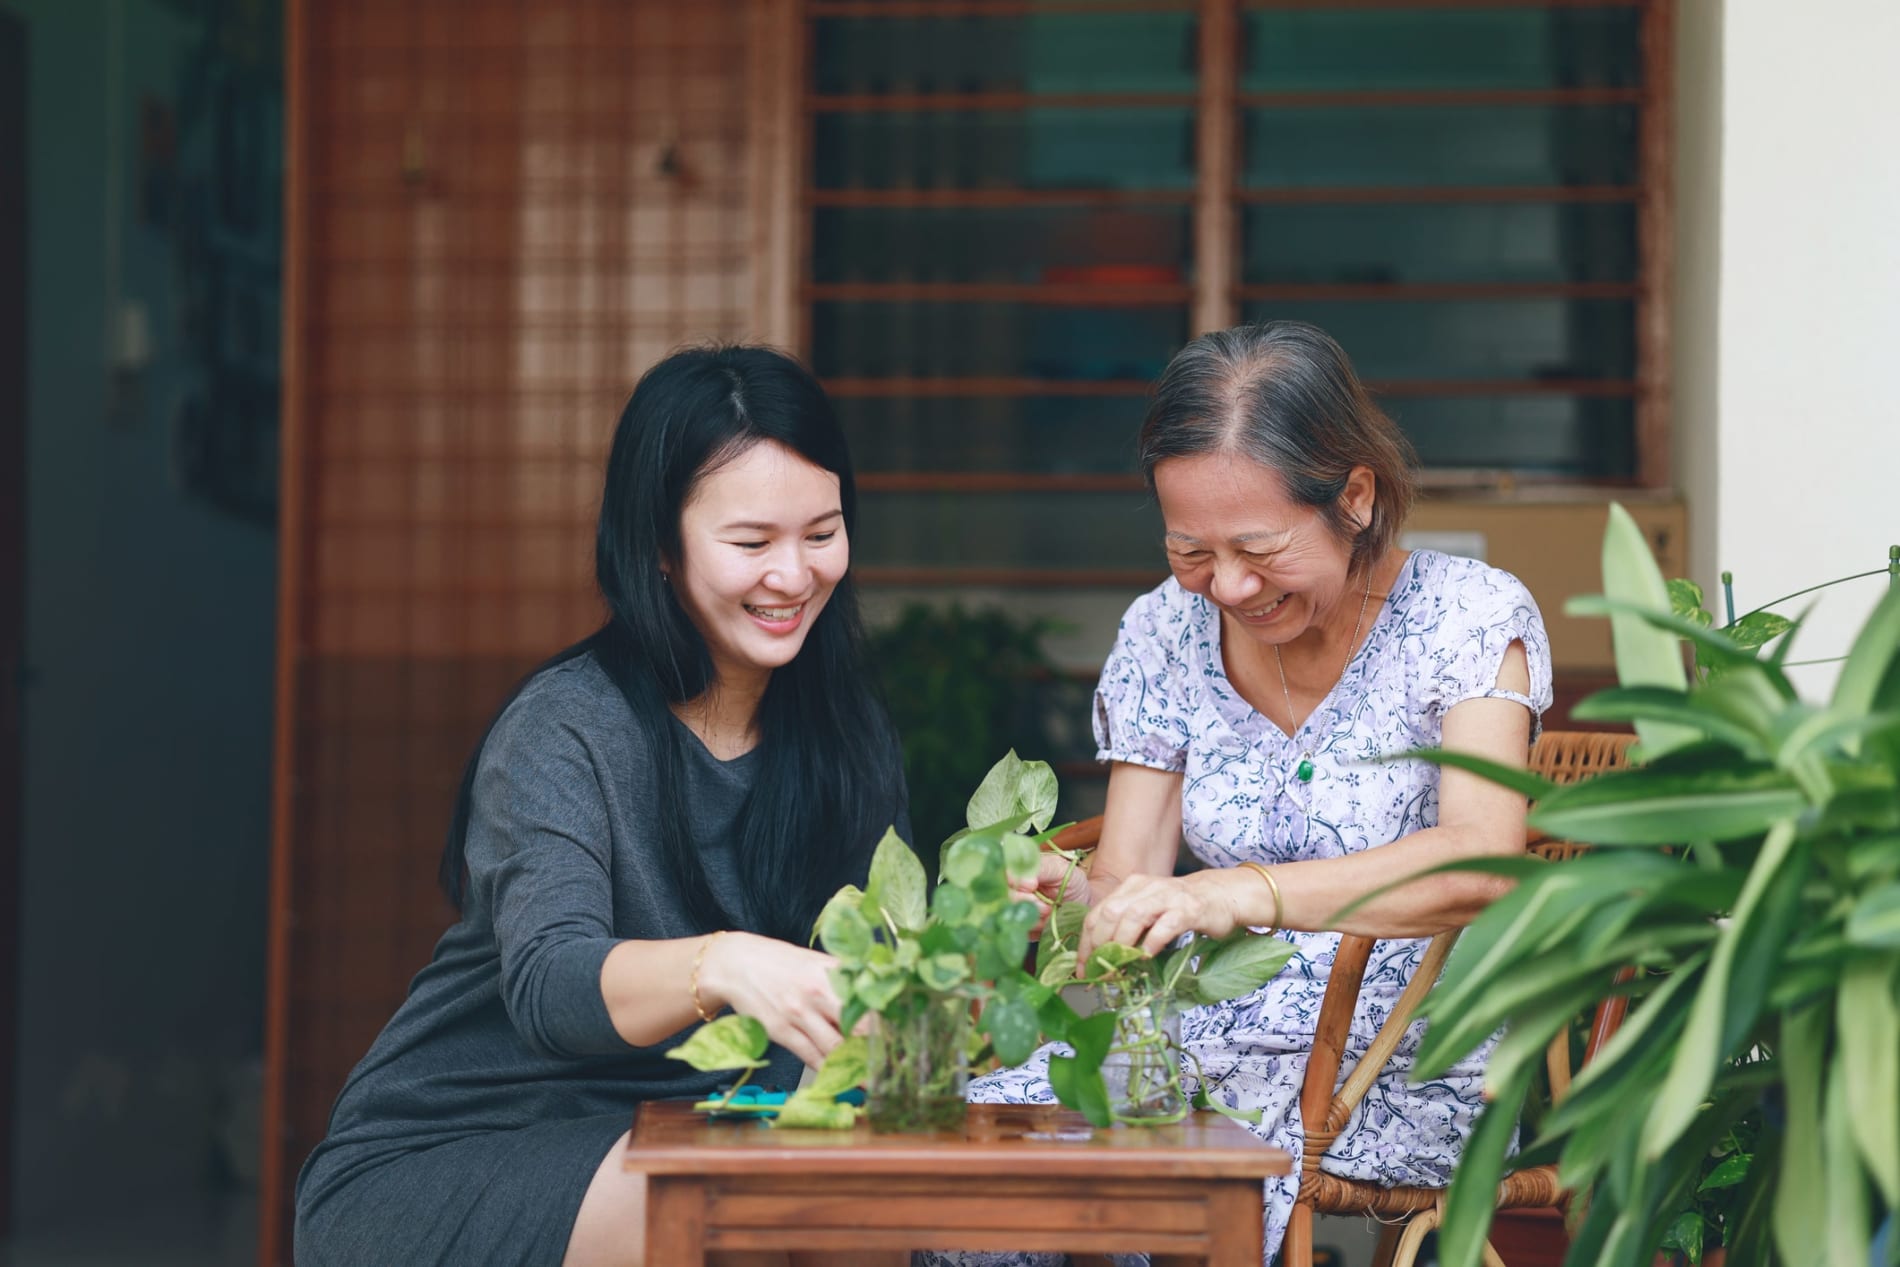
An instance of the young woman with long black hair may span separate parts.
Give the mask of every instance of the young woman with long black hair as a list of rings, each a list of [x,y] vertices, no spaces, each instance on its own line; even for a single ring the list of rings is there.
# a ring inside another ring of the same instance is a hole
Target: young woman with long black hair
[[[443,881],[461,913],[338,1098],[329,1131],[298,1178],[296,1251],[301,1265],[637,1262],[642,1196],[616,1166],[634,1104],[648,1098],[705,1095],[721,1080],[664,1056],[695,1025],[728,1006],[760,1020],[775,1044],[761,1082],[789,1087],[840,1039],[828,956],[806,948],[812,920],[839,884],[864,881],[872,847],[892,822],[907,836],[901,757],[894,732],[862,662],[860,625],[848,565],[857,501],[846,445],[821,386],[794,360],[764,348],[732,347],[678,352],[645,374],[621,416],[609,459],[596,539],[597,580],[609,614],[601,629],[535,670],[501,711],[466,768],[443,862]]]

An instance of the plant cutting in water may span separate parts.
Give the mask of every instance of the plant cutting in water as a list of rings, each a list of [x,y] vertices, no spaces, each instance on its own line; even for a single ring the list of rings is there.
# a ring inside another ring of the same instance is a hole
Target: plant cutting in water
[[[1057,782],[1047,763],[1021,761],[1012,751],[992,768],[968,803],[965,826],[944,842],[938,887],[928,892],[924,869],[910,847],[889,831],[874,852],[865,888],[847,884],[827,903],[816,924],[815,939],[838,961],[831,978],[841,1006],[840,1029],[849,1035],[866,1017],[875,1017],[870,1038],[849,1038],[829,1055],[813,1087],[790,1098],[776,1125],[849,1127],[857,1110],[834,1099],[837,1093],[864,1080],[874,1127],[891,1130],[929,1130],[955,1125],[963,1113],[963,1088],[970,1062],[990,1054],[1015,1064],[1031,1055],[1048,1022],[1065,1032],[1073,1011],[1022,969],[1038,914],[1034,905],[1013,900],[1009,880],[1033,875],[1056,808]],[[726,1016],[706,1026],[674,1054],[703,1069],[751,1069],[761,1065],[767,1037],[755,1020]],[[970,1017],[977,1004],[983,1011],[972,1029]],[[718,1027],[724,1031],[700,1042],[701,1035]]]
[[[1249,994],[1277,975],[1297,951],[1290,942],[1242,928],[1219,940],[1197,933],[1158,956],[1149,957],[1138,948],[1117,942],[1096,946],[1079,973],[1082,982],[1094,988],[1111,1023],[1105,1047],[1083,1028],[1091,1022],[1077,1019],[1049,1037],[1070,1041],[1076,1054],[1051,1060],[1050,1077],[1060,1101],[1098,1120],[1156,1124],[1181,1120],[1189,1108],[1179,1089],[1181,1058],[1198,1065],[1178,1044],[1178,1016],[1189,1007],[1218,1003]],[[1056,990],[1077,976],[1077,945],[1088,907],[1063,901],[1052,908],[1038,949],[1037,978],[1043,986]],[[1250,1117],[1208,1100],[1202,1089],[1195,1103],[1246,1120]],[[1080,864],[1080,855],[1064,853],[1072,869]],[[1115,1094],[1111,1095],[1106,1074],[1113,1077]],[[1067,875],[1058,891],[1068,893]]]
[[[927,894],[923,865],[893,831],[878,844],[864,889],[848,884],[827,902],[814,936],[839,962],[831,978],[841,1005],[840,1029],[851,1034],[866,1017],[876,1017],[869,1040],[853,1036],[833,1050],[811,1086],[788,1099],[775,1125],[849,1128],[858,1111],[836,1095],[866,1081],[873,1126],[884,1131],[952,1128],[961,1118],[966,1070],[989,1058],[1020,1065],[1045,1038],[1070,1044],[1072,1054],[1052,1058],[1049,1078],[1060,1102],[1079,1111],[1094,1125],[1177,1120],[1184,1115],[1171,1021],[1183,1008],[1249,994],[1276,974],[1295,952],[1289,942],[1241,930],[1221,940],[1198,936],[1154,959],[1131,946],[1109,943],[1092,952],[1080,979],[1101,991],[1108,1008],[1083,1018],[1058,993],[1077,978],[1076,942],[1087,908],[1059,903],[1051,913],[1033,974],[1024,969],[1039,908],[1013,897],[1009,880],[1034,876],[1043,847],[1055,834],[1056,778],[1046,762],[1023,762],[1012,750],[990,770],[966,807],[967,824],[942,846],[939,884]],[[766,1033],[754,1019],[733,1016],[709,1022],[670,1055],[705,1069],[756,1069],[764,1064]],[[1127,1073],[1127,1091],[1111,1103],[1104,1066]],[[718,1110],[730,1105],[732,1092],[699,1107]]]

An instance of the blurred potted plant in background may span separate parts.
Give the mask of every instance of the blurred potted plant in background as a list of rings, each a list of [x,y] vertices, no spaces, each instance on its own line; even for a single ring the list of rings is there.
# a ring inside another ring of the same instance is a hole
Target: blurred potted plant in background
[[[1043,651],[1043,639],[1056,628],[1049,620],[1019,618],[996,607],[970,611],[955,603],[946,607],[911,602],[891,625],[873,631],[869,638],[873,661],[904,747],[912,823],[918,840],[940,839],[964,822],[966,801],[998,751],[1050,752],[1049,724],[1050,691],[1064,682]]]
[[[1670,1219],[1659,1247],[1669,1263],[1686,1263],[1698,1267],[1724,1267],[1727,1240],[1740,1218],[1735,1196],[1748,1176],[1762,1120],[1759,1108],[1748,1111],[1703,1157],[1694,1188],[1674,1217]]]

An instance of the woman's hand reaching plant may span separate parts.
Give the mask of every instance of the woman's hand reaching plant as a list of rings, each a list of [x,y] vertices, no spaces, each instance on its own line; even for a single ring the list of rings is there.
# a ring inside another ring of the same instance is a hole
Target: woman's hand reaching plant
[[[1064,905],[1086,908],[1090,905],[1092,894],[1087,871],[1081,867],[1077,856],[1066,852],[1054,851],[1041,854],[1035,875],[1010,879],[1011,896],[1016,900],[1037,903],[1040,915],[1032,929],[1032,935],[1041,935],[1052,909]]]
[[[1236,907],[1230,888],[1233,872],[1209,869],[1182,877],[1131,876],[1091,910],[1081,930],[1077,951],[1085,964],[1096,948],[1113,942],[1133,946],[1150,956],[1158,955],[1185,933],[1197,932],[1219,940],[1238,928]]]
[[[708,1001],[719,1001],[760,1022],[770,1040],[790,1051],[808,1066],[817,1069],[840,1041],[840,1003],[830,975],[839,962],[830,954],[747,933],[732,932],[718,935],[707,948],[701,970],[703,992]]]

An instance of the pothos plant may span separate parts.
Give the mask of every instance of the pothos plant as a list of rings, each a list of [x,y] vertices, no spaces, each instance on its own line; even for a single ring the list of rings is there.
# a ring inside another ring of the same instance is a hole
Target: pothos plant
[[[956,1062],[899,1062],[899,1072],[925,1070],[930,1082],[880,1090],[922,1104],[942,1101],[968,1062],[1023,1063],[1044,1039],[1068,1043],[1072,1052],[1051,1059],[1048,1073],[1058,1099],[1100,1127],[1117,1121],[1101,1070],[1111,1054],[1146,1053],[1156,1071],[1176,1068],[1167,1039],[1120,1024],[1129,1007],[1081,1016],[1059,993],[1076,979],[1076,940],[1087,908],[1072,903],[1055,906],[1031,973],[1024,968],[1040,908],[1013,897],[1010,882],[1035,876],[1043,848],[1061,828],[1051,826],[1059,789],[1048,763],[1021,760],[1013,750],[990,770],[966,806],[966,824],[942,845],[939,884],[927,895],[922,864],[894,832],[887,832],[874,854],[865,888],[846,885],[827,903],[816,924],[815,939],[839,961],[831,978],[841,1005],[840,1029],[849,1034],[872,1015],[882,1035],[900,1034],[924,1017],[982,1010]],[[1081,977],[1150,1020],[1195,1003],[1216,1002],[1252,991],[1276,974],[1294,952],[1290,944],[1240,930],[1225,939],[1196,938],[1154,959],[1119,943],[1096,948]],[[835,1097],[867,1076],[872,1065],[864,1039],[853,1037],[834,1048],[812,1086],[789,1098],[777,1125],[849,1127],[858,1111]],[[672,1054],[702,1069],[750,1069],[762,1065],[767,1036],[755,1020],[734,1016],[710,1022]],[[922,1109],[922,1126],[939,1125]],[[1073,868],[1080,855],[1064,854]]]
[[[892,1126],[932,1127],[946,1102],[960,1108],[963,1073],[990,1052],[1006,1063],[1020,1063],[1032,1053],[1047,1025],[1064,1032],[1072,1013],[1056,994],[1022,969],[1039,913],[1034,905],[1013,900],[1009,881],[1035,875],[1041,845],[1051,834],[1058,789],[1052,769],[1044,762],[1023,762],[1013,750],[992,768],[966,806],[967,823],[942,846],[939,884],[929,892],[923,866],[909,846],[889,830],[874,852],[866,884],[843,886],[824,907],[814,929],[815,940],[838,961],[831,978],[840,1003],[840,1029],[849,1035],[870,1015],[885,1055],[908,1035],[953,1039],[957,1049],[937,1057],[880,1059],[879,1074],[908,1083],[872,1086],[873,1100],[915,1104],[917,1119]],[[857,1036],[834,1048],[812,1087],[790,1098],[776,1121],[781,1125],[849,1127],[857,1111],[834,1097],[871,1073],[871,1049]],[[763,1062],[765,1031],[748,1017],[721,1017],[673,1054],[703,1069],[749,1069]],[[954,1021],[981,1007],[980,1017],[966,1039]]]
[[[1111,942],[1094,947],[1086,962],[1078,964],[1078,939],[1089,908],[1076,902],[1058,902],[1052,909],[1038,948],[1037,975],[1040,984],[1057,990],[1077,977],[1094,988],[1110,1024],[1106,1027],[1107,1045],[1078,1018],[1054,1038],[1070,1040],[1076,1055],[1051,1061],[1051,1080],[1061,1101],[1094,1116],[1129,1123],[1177,1121],[1184,1117],[1188,1107],[1180,1092],[1180,1060],[1199,1065],[1178,1044],[1178,1016],[1189,1007],[1218,1003],[1253,992],[1277,974],[1297,951],[1290,942],[1241,928],[1218,940],[1195,932],[1162,954],[1150,957],[1134,946]],[[1247,1120],[1248,1113],[1229,1110],[1205,1096],[1204,1080],[1197,1076],[1195,1103]],[[1116,1094],[1110,1096],[1103,1068],[1115,1069]],[[1080,864],[1079,855],[1055,851],[1068,860],[1071,870]],[[1066,874],[1058,893],[1070,891]]]

